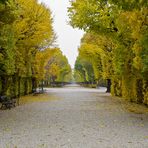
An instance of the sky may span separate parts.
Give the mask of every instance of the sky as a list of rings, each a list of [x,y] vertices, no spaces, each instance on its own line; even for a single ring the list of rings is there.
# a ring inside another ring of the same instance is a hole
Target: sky
[[[78,48],[80,44],[80,41],[84,33],[82,30],[74,29],[68,24],[68,20],[67,7],[71,6],[70,5],[69,0],[39,0],[39,1],[44,3],[49,7],[52,12],[52,14],[54,22],[53,24],[54,30],[56,33],[58,37],[57,39],[57,43],[65,56],[66,55],[67,59],[68,58],[69,63],[73,69],[75,61],[78,54]]]

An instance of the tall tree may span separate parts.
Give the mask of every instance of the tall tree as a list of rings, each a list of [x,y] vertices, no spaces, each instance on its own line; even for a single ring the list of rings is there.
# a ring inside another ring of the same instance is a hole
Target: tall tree
[[[96,40],[92,41],[92,44],[99,46],[103,50],[105,54],[100,54],[102,63],[102,70],[103,76],[107,78],[107,75],[111,77],[112,83],[112,94],[117,95],[121,95],[125,98],[131,101],[142,102],[147,102],[147,92],[148,88],[147,83],[147,78],[146,78],[148,66],[147,61],[147,47],[146,43],[147,39],[147,29],[148,25],[147,16],[148,12],[147,7],[147,2],[142,0],[143,1],[128,1],[120,0],[122,1],[110,0],[101,0],[97,1],[91,0],[87,1],[87,0],[81,1],[83,0],[77,0],[75,1],[71,1],[71,6],[69,9],[70,24],[74,27],[77,27],[86,31],[87,32],[95,33],[102,38],[105,36],[107,44],[106,48],[104,48],[100,45],[98,45]],[[84,50],[87,54],[88,47]],[[108,41],[110,42],[108,45]],[[111,52],[107,50],[111,50]]]

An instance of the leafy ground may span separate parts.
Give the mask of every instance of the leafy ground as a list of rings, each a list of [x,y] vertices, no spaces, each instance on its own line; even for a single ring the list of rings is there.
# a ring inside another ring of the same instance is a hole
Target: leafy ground
[[[32,95],[24,96],[20,98],[19,103],[21,105],[33,103],[37,102],[41,102],[52,101],[57,100],[60,98],[55,98],[57,97],[51,95],[48,93],[43,93],[45,94]]]

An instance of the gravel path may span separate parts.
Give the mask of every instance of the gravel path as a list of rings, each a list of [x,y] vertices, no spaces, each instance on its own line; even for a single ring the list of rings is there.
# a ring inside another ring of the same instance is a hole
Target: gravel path
[[[47,89],[48,93],[56,98],[55,100],[43,102],[38,102],[19,106],[13,109],[4,111],[0,110],[0,148],[148,148],[148,115],[131,113],[125,110],[120,102],[113,98],[108,94],[104,93],[105,89],[89,89],[78,87],[72,87],[68,86],[64,88],[53,88]]]

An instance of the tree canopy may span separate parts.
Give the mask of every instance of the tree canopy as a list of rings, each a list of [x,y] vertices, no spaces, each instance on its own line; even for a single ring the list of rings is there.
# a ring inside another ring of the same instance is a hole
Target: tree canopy
[[[50,9],[45,6],[47,5],[40,3],[36,0],[31,0],[27,1],[23,0],[15,0],[17,1],[9,0],[0,1],[0,95],[9,95],[13,97],[16,97],[20,95],[27,94],[33,91],[41,82],[47,80],[47,74],[56,78],[55,80],[65,81],[69,81],[71,74],[71,69],[66,57],[62,54],[60,50],[53,47],[53,45],[56,40],[56,35],[53,29],[52,25],[53,21]],[[49,62],[52,58],[56,59],[51,63],[53,65],[48,68],[46,68]]]
[[[112,82],[111,90],[113,95],[121,96],[131,101],[147,103],[148,99],[148,81],[147,77],[148,73],[148,50],[147,45],[148,23],[147,14],[148,16],[147,2],[143,0],[124,1],[124,0],[119,1],[113,0],[100,0],[96,1],[92,0],[77,0],[75,1],[71,1],[71,6],[69,9],[70,24],[75,28],[83,29],[86,33],[83,38],[81,44],[79,51],[79,54],[82,59],[86,59],[93,65],[94,72],[97,71],[98,80],[99,79],[110,79]]]

